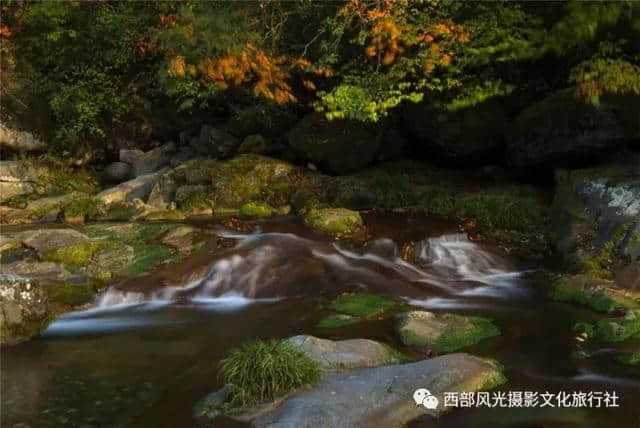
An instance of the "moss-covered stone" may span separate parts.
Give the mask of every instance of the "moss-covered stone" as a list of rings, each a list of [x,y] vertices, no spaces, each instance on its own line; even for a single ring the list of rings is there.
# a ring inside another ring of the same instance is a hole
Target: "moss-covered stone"
[[[615,361],[623,365],[640,365],[640,352],[634,352],[632,353],[626,353],[616,356]]]
[[[267,204],[259,202],[248,202],[241,206],[237,214],[242,218],[264,218],[273,216],[275,213],[275,209]]]
[[[469,317],[453,314],[442,314],[438,315],[424,311],[414,311],[401,315],[398,319],[396,328],[402,343],[408,346],[429,346],[439,352],[451,352],[467,346],[473,345],[492,337],[498,336],[501,332],[490,319],[479,317]]]
[[[593,333],[593,339],[606,342],[618,342],[634,338],[635,339],[640,339],[640,310],[627,311],[627,314],[623,317],[602,319],[596,322]]]
[[[620,309],[625,309],[638,307],[637,303],[631,299],[622,296],[605,287],[603,281],[594,280],[587,276],[579,275],[560,278],[554,284],[554,288],[551,294],[552,299],[560,302],[571,303],[587,307],[595,311],[607,313]]]
[[[353,324],[361,321],[361,318],[349,315],[343,314],[331,314],[320,320],[317,326],[318,328],[327,329],[338,328]]]
[[[377,316],[397,306],[398,302],[388,297],[367,293],[357,293],[353,294],[347,294],[339,296],[330,303],[329,308],[337,312],[357,317],[362,317],[367,318]]]
[[[92,282],[88,282],[83,284],[72,284],[68,283],[56,284],[55,283],[43,285],[49,297],[49,301],[63,306],[72,307],[82,305],[93,301],[95,294],[97,290],[96,283]]]
[[[329,315],[321,320],[318,324],[318,328],[337,328],[356,323],[368,319],[377,317],[389,312],[393,309],[399,307],[399,303],[393,299],[388,297],[367,293],[355,293],[353,294],[346,294],[339,296],[328,305],[328,308],[337,313]]]
[[[78,266],[85,265],[93,255],[93,254],[105,245],[101,243],[92,241],[87,241],[46,251],[43,254],[43,260],[50,261],[67,265],[76,265]]]
[[[362,218],[358,212],[353,211],[342,208],[326,208],[322,209],[315,209],[310,211],[304,216],[304,224],[319,232],[334,236],[354,233],[364,225]]]
[[[354,121],[342,120],[328,121],[321,113],[313,113],[302,120],[288,133],[288,139],[292,148],[301,156],[332,173],[339,174],[344,174],[356,171],[370,164],[375,158],[381,144],[381,138],[376,129]]]
[[[68,204],[64,208],[65,216],[74,217],[79,217],[81,216],[91,218],[95,218],[105,211],[105,206],[103,202],[94,198],[84,196],[86,197],[75,198]]]

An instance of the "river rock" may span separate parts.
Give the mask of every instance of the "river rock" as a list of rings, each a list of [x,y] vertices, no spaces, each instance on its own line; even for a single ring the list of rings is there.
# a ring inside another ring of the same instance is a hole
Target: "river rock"
[[[0,274],[0,345],[10,345],[19,343],[39,334],[46,327],[49,316],[47,295],[36,281],[26,278],[14,275]]]
[[[288,134],[288,142],[297,155],[327,171],[334,174],[345,174],[357,171],[372,163],[375,159],[381,144],[381,139],[378,130],[372,126],[350,120],[338,120],[328,121],[321,113],[315,113],[306,117],[295,126]]]
[[[157,172],[140,176],[136,178],[125,182],[96,194],[96,199],[100,200],[106,204],[110,204],[118,202],[129,202],[136,198],[145,199],[148,197],[159,178],[167,170],[161,170]]]
[[[147,200],[147,204],[162,210],[168,209],[175,200],[175,196],[177,188],[177,185],[170,172],[160,176],[157,182],[154,186]]]
[[[110,183],[120,183],[127,180],[129,178],[131,171],[131,165],[127,163],[123,162],[113,162],[105,167],[102,173],[104,180]]]
[[[19,233],[16,237],[21,240],[24,245],[35,250],[40,254],[59,248],[71,246],[88,242],[91,239],[86,235],[73,229],[41,229],[37,230],[32,230]]]
[[[591,276],[611,279],[616,271],[622,272],[625,266],[640,260],[640,178],[640,155],[628,155],[628,164],[614,164],[606,167],[567,171],[562,170],[556,171],[556,190],[552,212],[552,224],[555,248],[566,269],[576,272],[584,272]]]
[[[623,146],[625,135],[625,128],[621,116],[626,106],[604,100],[596,107],[576,97],[574,89],[568,89],[552,95],[522,111],[514,121],[508,132],[507,145],[507,156],[509,163],[516,167],[559,166],[582,164]]]
[[[358,212],[349,210],[344,208],[327,208],[323,209],[314,209],[309,211],[304,218],[304,224],[319,232],[331,235],[339,235],[352,233],[363,227],[363,220]]]
[[[144,151],[137,149],[120,149],[119,154],[119,160],[132,166],[136,160],[140,157],[144,155]]]
[[[191,145],[194,150],[198,153],[218,159],[226,159],[231,157],[235,154],[240,142],[237,138],[221,130],[208,125],[201,126],[199,137],[197,139],[193,139]]]
[[[428,346],[439,352],[451,352],[466,346],[475,344],[483,340],[501,334],[489,319],[477,317],[470,317],[454,314],[436,314],[426,311],[412,311],[398,316],[396,329],[401,340],[406,346]]]
[[[130,175],[133,177],[137,177],[151,173],[156,171],[162,167],[169,164],[172,154],[175,150],[175,146],[172,142],[156,148],[155,148],[136,157],[133,161]]]
[[[310,427],[400,427],[419,417],[426,415],[438,416],[446,411],[442,404],[431,411],[422,406],[417,406],[412,397],[415,391],[420,388],[426,388],[443,404],[445,392],[477,391],[493,387],[505,381],[504,377],[494,364],[483,359],[465,354],[452,354],[410,364],[392,365],[361,369],[344,373],[340,372],[328,375],[318,386],[309,391],[303,391],[288,398],[272,412],[260,414],[251,421],[254,427],[294,427],[299,428]]]
[[[21,131],[9,128],[2,123],[0,123],[0,146],[19,152],[40,152],[45,150],[46,144],[31,133],[25,131]]]
[[[307,335],[300,335],[289,338],[287,341],[300,349],[319,365],[321,368],[329,370],[336,369],[351,369],[373,367],[390,364],[398,364],[401,360],[401,354],[384,344],[368,339],[354,339],[335,341],[319,338]]]
[[[30,259],[26,259],[22,260],[19,260],[9,263],[2,264],[0,268],[1,273],[20,276],[38,280],[45,283],[59,281],[68,279],[71,275],[63,266],[53,262],[42,262]]]

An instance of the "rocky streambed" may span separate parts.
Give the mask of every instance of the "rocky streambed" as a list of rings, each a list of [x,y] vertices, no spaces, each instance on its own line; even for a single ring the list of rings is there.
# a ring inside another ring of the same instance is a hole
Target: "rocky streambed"
[[[638,420],[640,329],[638,295],[638,222],[640,194],[634,164],[557,173],[554,189],[541,190],[515,183],[497,185],[488,169],[460,176],[438,169],[416,169],[414,164],[395,163],[353,175],[332,177],[261,156],[244,155],[228,161],[194,160],[166,169],[159,168],[107,189],[79,188],[61,194],[40,165],[28,165],[39,173],[17,164],[2,165],[3,177],[25,177],[24,192],[5,201],[1,242],[2,348],[2,415],[7,426],[233,426],[248,424],[260,426],[336,426],[340,420],[359,426],[471,426],[521,426],[526,422],[572,426],[632,426]],[[313,386],[301,386],[259,403],[239,406],[220,372],[219,361],[248,340],[280,338],[314,361],[321,373]],[[425,387],[442,400],[447,391],[615,392],[620,398],[618,408],[464,408],[431,410],[416,406],[411,394]]]

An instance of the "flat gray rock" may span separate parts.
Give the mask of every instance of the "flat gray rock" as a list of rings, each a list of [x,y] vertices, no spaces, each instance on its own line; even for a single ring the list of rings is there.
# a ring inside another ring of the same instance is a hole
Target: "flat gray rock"
[[[91,239],[86,235],[73,229],[42,229],[27,231],[17,234],[16,238],[20,239],[26,246],[34,249],[41,254],[47,251],[59,248],[73,245],[89,241]]]
[[[426,414],[437,416],[446,411],[443,406],[444,392],[477,391],[500,383],[505,379],[492,363],[467,354],[451,354],[444,356],[409,364],[383,366],[329,375],[314,389],[298,393],[289,397],[275,411],[257,416],[252,422],[253,426],[279,428],[360,427],[401,427],[410,421]],[[422,406],[417,406],[413,398],[414,391],[424,387],[439,399],[440,404],[435,410],[429,410]]]
[[[143,175],[115,186],[97,194],[96,199],[100,200],[107,204],[118,202],[127,202],[137,198],[144,199],[148,197],[159,178],[166,170],[162,170],[155,173]]]
[[[400,354],[388,346],[384,344],[368,339],[353,339],[338,341],[323,339],[307,335],[300,335],[288,339],[288,342],[299,348],[312,359],[318,363],[318,365],[324,369],[350,369],[370,367],[375,367],[388,364],[395,364],[400,362]]]

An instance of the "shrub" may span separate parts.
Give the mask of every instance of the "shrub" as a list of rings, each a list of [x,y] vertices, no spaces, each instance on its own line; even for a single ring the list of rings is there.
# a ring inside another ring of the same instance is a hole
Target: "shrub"
[[[293,389],[307,385],[314,385],[320,378],[321,372],[317,364],[301,351],[288,342],[276,339],[270,340],[259,340],[247,343],[232,351],[221,363],[221,373],[224,381],[234,386],[231,402],[235,405],[247,406],[272,399]]]

